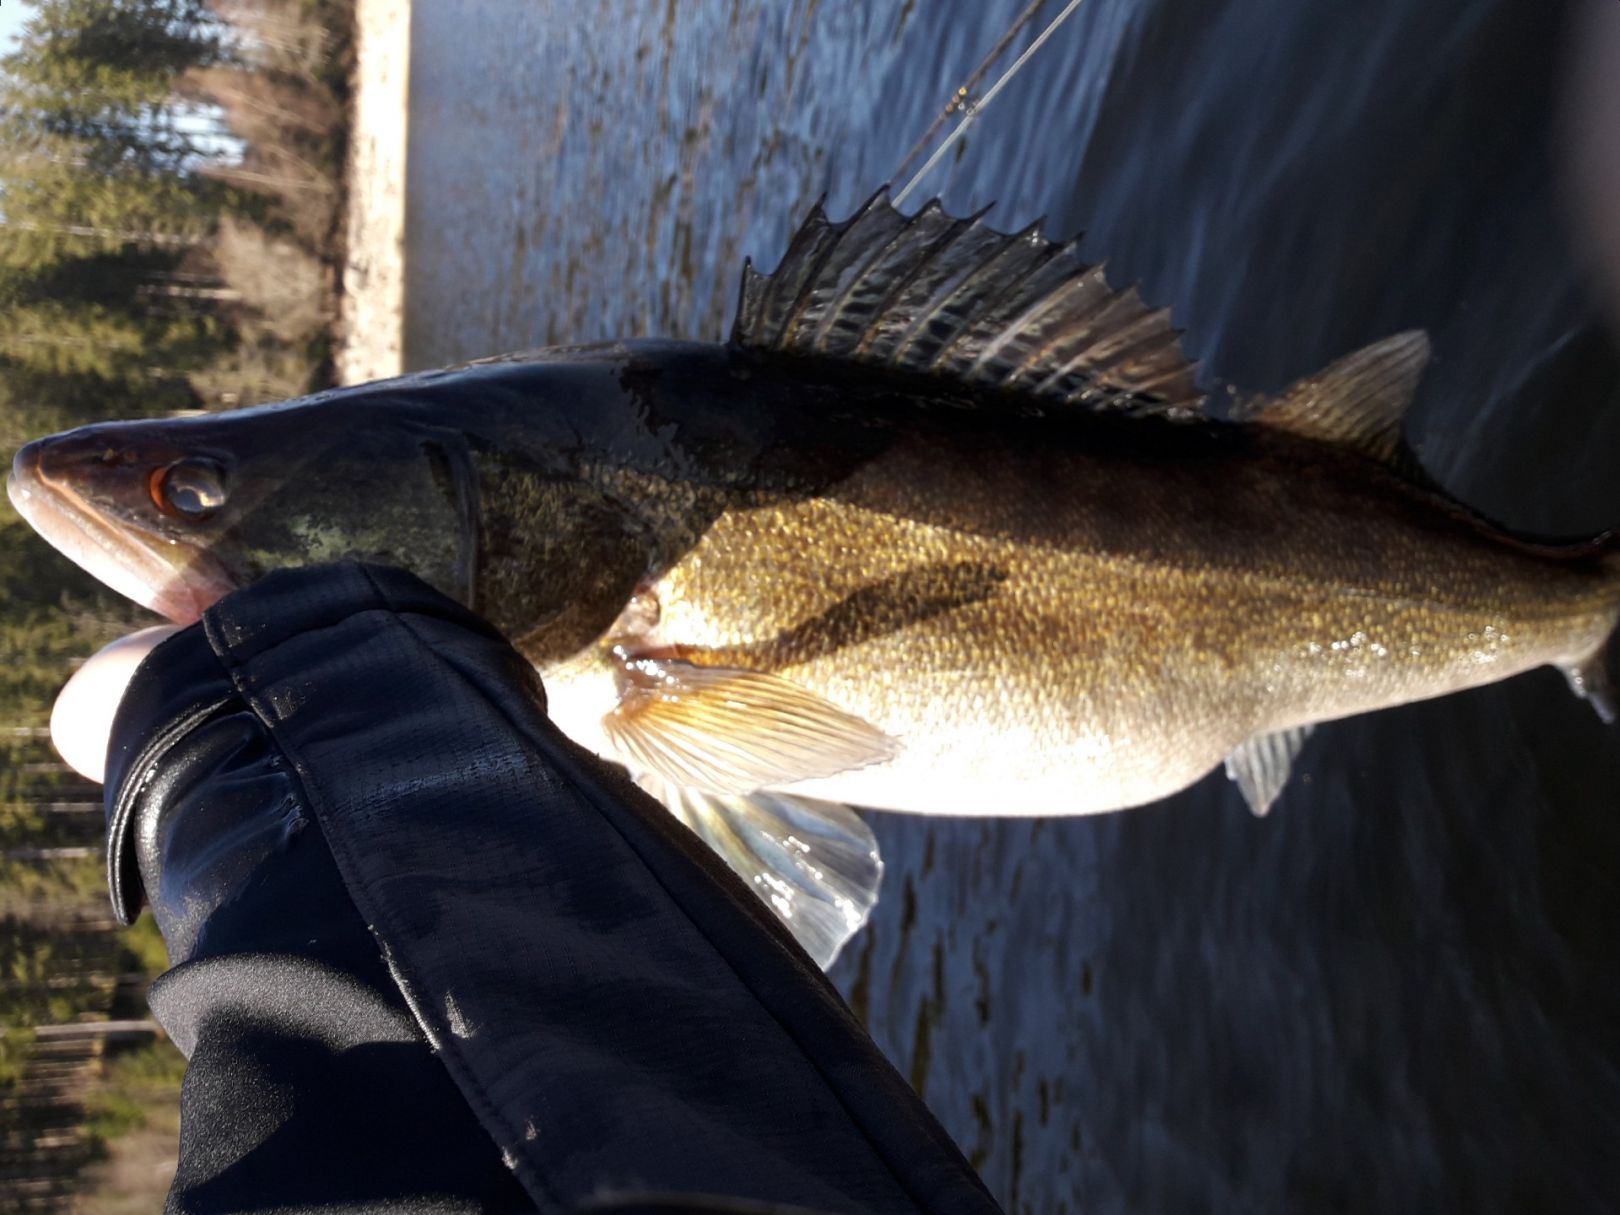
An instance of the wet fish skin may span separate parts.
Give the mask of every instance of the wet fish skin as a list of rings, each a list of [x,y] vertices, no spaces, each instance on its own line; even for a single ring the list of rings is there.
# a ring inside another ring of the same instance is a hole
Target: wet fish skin
[[[540,668],[566,729],[593,745],[620,692],[611,647],[778,674],[902,742],[894,761],[789,786],[816,796],[922,812],[1074,813],[1137,804],[1189,784],[1248,736],[1447,693],[1547,663],[1572,666],[1603,645],[1620,611],[1614,560],[1603,545],[1560,549],[1523,542],[1361,455],[1260,426],[1046,411],[958,384],[708,345],[650,342],[500,361],[239,414],[98,426],[32,445],[17,456],[17,484],[66,484],[125,531],[184,537],[232,584],[272,566],[345,555],[404,564],[489,615]],[[179,452],[219,462],[234,488],[225,509],[197,529],[154,510],[147,482]],[[641,618],[613,630],[639,594]]]
[[[1217,421],[1166,312],[1114,287],[1077,247],[948,216],[936,201],[907,217],[878,195],[839,224],[813,209],[773,273],[745,269],[729,343],[623,343],[516,355],[229,416],[96,427],[28,445],[14,461],[11,500],[47,538],[111,585],[177,620],[192,619],[221,593],[275,566],[348,556],[406,566],[493,619],[543,673],[550,716],[577,741],[623,763],[763,897],[823,966],[865,919],[882,876],[873,833],[843,802],[939,814],[1082,813],[1133,806],[1177,791],[1221,761],[1256,814],[1270,808],[1314,723],[1478,685],[1551,662],[1610,720],[1618,707],[1603,659],[1620,607],[1620,568],[1609,540],[1539,544],[1478,519],[1427,481],[1403,449],[1400,423],[1430,354],[1425,334],[1399,333],[1351,353],[1273,398],[1237,397],[1239,415]]]
[[[361,552],[380,562],[407,566],[450,593],[466,597],[471,575],[463,518],[453,497],[446,494],[435,445],[445,437],[405,399],[386,393],[365,404],[327,394],[302,402],[220,416],[224,427],[208,416],[91,425],[25,445],[16,454],[7,486],[14,506],[43,536],[115,589],[177,623],[189,623],[222,594],[282,565],[318,563]],[[205,519],[187,519],[159,509],[152,497],[157,479],[182,460],[221,469],[231,489],[225,508]]]
[[[1071,813],[1140,804],[1191,783],[1248,737],[1467,688],[1548,662],[1569,667],[1604,644],[1618,613],[1614,561],[1602,546],[1538,547],[1513,539],[1444,499],[1355,454],[1263,429],[1084,415],[1016,421],[952,413],[895,441],[822,496],[727,514],[653,588],[662,616],[648,643],[680,641],[699,662],[773,669],[906,741],[901,759],[795,788],[864,804],[964,813]],[[739,596],[734,588],[770,584],[768,599]]]

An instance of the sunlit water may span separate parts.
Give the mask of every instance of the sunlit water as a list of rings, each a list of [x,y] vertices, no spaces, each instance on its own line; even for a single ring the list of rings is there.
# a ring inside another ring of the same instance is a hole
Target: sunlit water
[[[838,963],[833,976],[1011,1210],[1612,1210],[1620,1171],[1620,739],[1548,671],[1494,688],[1320,729],[1273,815],[1255,821],[1219,775],[1160,806],[1092,820],[988,822],[873,816],[890,870],[873,924]],[[1558,199],[1551,129],[1563,6],[1508,0],[1089,0],[927,184],[959,213],[991,203],[1008,228],[1045,214],[1056,236],[1085,229],[1087,249],[1174,312],[1211,379],[1269,389],[1395,329],[1427,326],[1438,350],[1408,428],[1430,470],[1467,501],[1525,530],[1578,533],[1620,524],[1620,425],[1615,358],[1593,328]],[[673,0],[554,5],[515,0],[432,0],[414,14],[407,349],[412,367],[531,345],[629,335],[720,336],[744,254],[773,265],[799,217],[820,194],[842,216],[883,182],[1025,0]]]

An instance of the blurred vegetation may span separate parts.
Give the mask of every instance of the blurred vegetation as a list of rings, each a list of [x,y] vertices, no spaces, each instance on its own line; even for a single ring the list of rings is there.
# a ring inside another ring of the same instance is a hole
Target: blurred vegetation
[[[296,395],[329,385],[338,282],[352,46],[352,0],[35,0],[19,42],[0,62],[0,449],[6,454],[31,437],[103,418],[244,405]],[[52,552],[0,503],[0,1166],[8,1152],[36,1157],[43,1141],[19,1121],[40,1105],[26,1094],[33,1068],[52,1050],[79,1061],[83,1086],[62,1084],[63,1063],[50,1063],[50,1087],[79,1111],[59,1167],[107,1169],[118,1162],[120,1137],[172,1139],[180,1062],[165,1041],[68,1049],[58,1029],[86,1021],[145,1018],[144,983],[167,963],[149,916],[126,933],[110,919],[101,854],[100,792],[61,768],[43,735],[55,695],[77,660],[142,621],[139,613]],[[88,1209],[86,1194],[12,1181],[0,1187],[0,1211]],[[129,1196],[129,1178],[120,1173],[103,1183]]]
[[[340,253],[339,226],[351,36],[347,0],[39,0],[17,48],[0,63],[0,195],[5,239],[0,248],[0,379],[11,440],[65,422],[279,398],[324,384]]]
[[[154,1106],[179,1087],[184,1071],[184,1058],[167,1043],[154,1042],[125,1051],[110,1052],[104,1065],[102,1081],[86,1101],[86,1127],[97,1155],[105,1156],[112,1142],[121,1136],[146,1127],[154,1115]]]

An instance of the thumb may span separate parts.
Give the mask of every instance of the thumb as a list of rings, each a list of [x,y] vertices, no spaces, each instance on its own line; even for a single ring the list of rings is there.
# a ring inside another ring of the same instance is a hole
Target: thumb
[[[112,642],[87,660],[65,684],[54,705],[50,722],[52,743],[67,764],[84,777],[98,783],[103,780],[112,720],[135,669],[153,648],[179,630],[177,626],[165,625],[146,628]]]

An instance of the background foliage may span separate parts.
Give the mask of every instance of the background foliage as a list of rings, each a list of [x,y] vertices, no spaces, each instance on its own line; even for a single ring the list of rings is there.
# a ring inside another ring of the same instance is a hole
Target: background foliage
[[[348,0],[38,0],[14,50],[0,61],[0,447],[6,454],[31,437],[99,419],[235,406],[291,396],[328,385],[338,280],[352,18]],[[0,1177],[0,1210],[94,1209],[70,1175],[118,1152],[117,1142],[148,1127],[170,1136],[177,1069],[166,1043],[85,1052],[83,1085],[62,1080],[71,1049],[47,1056],[47,1040],[78,1022],[144,1016],[143,981],[165,963],[150,921],[122,933],[108,915],[102,872],[100,794],[61,768],[41,734],[55,695],[77,660],[139,621],[139,613],[45,547],[6,505],[0,505]],[[15,1171],[47,1141],[66,1145],[37,1178]],[[46,1135],[24,1124],[30,1117],[58,1125],[63,1100],[75,1111],[70,1133]],[[28,1089],[30,1078],[48,1074],[53,1106]]]

